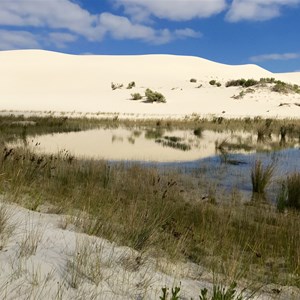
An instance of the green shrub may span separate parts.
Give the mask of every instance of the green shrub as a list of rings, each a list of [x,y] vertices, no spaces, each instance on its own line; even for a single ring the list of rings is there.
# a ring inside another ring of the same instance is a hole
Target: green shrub
[[[112,90],[121,89],[123,86],[123,84],[113,83],[112,81],[111,86]]]
[[[155,91],[153,91],[150,89],[146,89],[145,94],[145,95],[147,99],[147,101],[152,102],[156,102],[165,103],[166,101],[165,97],[160,93]]]
[[[242,295],[243,291],[239,294],[236,289],[237,285],[234,281],[227,289],[223,286],[214,284],[213,288],[212,295],[211,297],[208,296],[208,292],[207,288],[201,289],[199,297],[200,300],[240,300],[247,299]],[[180,294],[180,287],[176,287],[171,289],[171,294],[169,293],[169,289],[165,287],[163,288],[162,289],[162,296],[159,297],[160,300],[177,300],[181,299]],[[193,300],[193,298],[190,299]]]
[[[231,80],[227,82],[226,82],[225,86],[227,87],[236,86],[244,86],[244,85],[246,81],[245,79],[239,79],[237,80]]]
[[[133,81],[129,83],[128,84],[127,89],[133,89],[131,88],[135,87],[135,82]]]
[[[243,86],[246,87],[248,87],[253,86],[258,84],[258,81],[257,81],[253,79],[250,79],[246,80],[246,81]]]
[[[201,294],[199,295],[199,299],[202,300],[242,300],[243,298],[242,294],[237,294],[237,293],[236,289],[237,285],[234,281],[227,289],[225,287],[218,285],[214,285],[213,288],[213,294],[211,298],[210,298],[207,296],[208,290],[205,288],[201,290]]]
[[[280,81],[276,81],[274,87],[273,85],[272,91],[280,93],[288,94],[290,92],[300,93],[300,87],[298,85],[294,84],[290,84]]]
[[[190,81],[192,83],[196,83],[198,81],[194,78],[191,78]]]
[[[259,83],[267,83],[272,84],[276,82],[275,78],[260,78]]]
[[[243,79],[240,79],[236,80],[232,80],[228,81],[225,85],[226,87],[237,86],[248,87],[253,86],[258,84],[259,82],[253,79],[249,79],[247,80]]]
[[[141,100],[143,98],[141,94],[139,93],[133,93],[132,95],[131,93],[131,98],[132,96],[131,100]]]

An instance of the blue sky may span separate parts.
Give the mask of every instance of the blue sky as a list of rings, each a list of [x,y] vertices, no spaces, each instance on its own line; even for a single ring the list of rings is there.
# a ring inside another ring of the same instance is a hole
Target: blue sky
[[[42,49],[75,54],[157,54],[173,54],[198,56],[226,64],[239,64],[254,63],[274,72],[287,72],[300,71],[300,0],[0,0],[0,50],[25,49]]]

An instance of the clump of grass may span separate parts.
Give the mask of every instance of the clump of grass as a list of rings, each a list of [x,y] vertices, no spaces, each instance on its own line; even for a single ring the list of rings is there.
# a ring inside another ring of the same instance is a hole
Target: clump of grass
[[[2,250],[6,243],[8,238],[12,235],[13,231],[14,231],[15,225],[10,223],[10,220],[12,216],[11,212],[7,207],[7,206],[1,203],[0,204],[0,251]]]
[[[221,285],[214,284],[213,286],[212,295],[208,297],[208,289],[205,288],[201,289],[199,297],[200,300],[238,300],[249,299],[243,296],[242,292],[238,293],[236,289],[237,285],[236,282],[232,282],[228,288]],[[171,293],[170,293],[168,288],[164,287],[163,289],[162,287],[162,296],[160,296],[160,300],[177,300],[181,299],[180,294],[181,287],[175,286],[175,287],[171,289]],[[193,300],[193,298],[190,299]]]
[[[43,234],[42,228],[35,226],[35,227],[25,229],[27,230],[22,239],[19,246],[19,254],[18,252],[19,257],[28,257],[35,254],[37,250],[39,244],[42,238]]]
[[[106,263],[102,262],[103,254],[102,247],[95,242],[95,243],[88,239],[76,239],[76,247],[74,253],[71,253],[69,260],[68,258],[66,269],[68,276],[67,278],[69,283],[72,288],[77,289],[80,285],[83,280],[87,280],[97,285],[97,287],[103,278],[103,266],[104,268]]]
[[[141,94],[139,93],[134,93],[132,94],[131,95],[131,100],[141,100],[143,98]]]
[[[296,172],[288,176],[286,180],[282,183],[277,199],[277,207],[280,211],[284,211],[285,208],[295,209],[296,210],[300,210],[300,173]]]
[[[133,81],[129,83],[128,82],[127,89],[131,89],[136,86],[135,82]]]
[[[146,89],[145,94],[147,101],[151,102],[164,103],[166,102],[165,96],[158,92],[154,91],[153,91],[150,89]]]
[[[290,84],[280,81],[276,81],[274,86],[272,87],[272,91],[279,93],[287,94],[291,92],[300,93],[300,87],[298,85],[294,84]]]
[[[221,85],[221,83],[216,81],[217,80],[210,80],[209,83],[210,85],[220,87]]]
[[[231,80],[227,82],[226,82],[225,86],[227,87],[236,86],[248,87],[256,85],[260,82],[259,81],[252,79],[240,79],[236,80]]]
[[[111,85],[112,90],[121,89],[123,86],[123,84],[115,83],[112,82]]]
[[[270,183],[273,176],[275,166],[273,165],[275,164],[271,164],[265,167],[263,167],[261,160],[257,160],[252,168],[251,173],[252,191],[254,194],[263,196],[265,194],[265,190]]]
[[[203,128],[201,127],[199,127],[195,129],[194,130],[193,132],[195,136],[200,137],[202,136]]]

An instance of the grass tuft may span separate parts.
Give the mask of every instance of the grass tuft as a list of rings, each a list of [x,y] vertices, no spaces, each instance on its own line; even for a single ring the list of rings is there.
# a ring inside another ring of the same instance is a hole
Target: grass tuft
[[[264,168],[261,161],[257,160],[251,171],[252,192],[255,194],[262,196],[265,194],[265,190],[270,183],[273,176],[275,166],[272,164],[269,165]]]

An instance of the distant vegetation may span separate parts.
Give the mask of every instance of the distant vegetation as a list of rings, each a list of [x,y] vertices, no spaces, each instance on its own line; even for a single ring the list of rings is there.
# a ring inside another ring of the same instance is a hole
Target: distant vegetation
[[[300,88],[299,86],[295,84],[291,84],[278,80],[274,78],[260,78],[260,80],[250,79],[246,79],[240,79],[227,81],[225,85],[226,87],[237,86],[245,87],[258,86],[263,86],[267,84],[271,84],[275,85],[271,88],[272,91],[280,93],[284,93],[286,94],[291,92],[300,93]]]
[[[123,84],[115,83],[112,82],[111,85],[112,90],[121,89],[123,86]]]
[[[136,85],[134,81],[133,81],[129,83],[128,84],[127,89],[133,89],[131,88],[135,87],[135,85]]]
[[[226,82],[225,86],[227,87],[236,86],[248,87],[253,86],[258,84],[259,82],[253,79],[247,79],[249,80],[243,79],[239,79],[237,80],[231,80],[227,82]]]
[[[210,85],[220,87],[221,85],[221,83],[216,81],[217,80],[211,80],[209,83]]]
[[[141,100],[143,98],[141,94],[139,93],[133,93],[132,95],[131,93],[131,98],[132,96],[131,100]]]
[[[165,103],[166,101],[165,97],[160,93],[155,91],[152,91],[152,90],[148,88],[147,90],[146,88],[145,95],[147,99],[147,101],[152,102]]]
[[[190,81],[192,83],[196,83],[197,81],[197,79],[193,78],[191,78]]]

